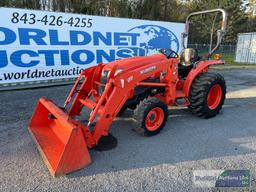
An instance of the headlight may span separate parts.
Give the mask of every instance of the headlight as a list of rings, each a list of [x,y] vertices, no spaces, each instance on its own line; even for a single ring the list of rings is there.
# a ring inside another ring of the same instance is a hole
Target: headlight
[[[104,70],[103,69],[100,80],[101,83],[106,84],[108,80],[110,73],[110,71]]]
[[[110,71],[106,70],[103,70],[101,74],[100,81],[100,83],[104,85],[105,84],[108,82],[109,74],[110,76]],[[101,96],[104,91],[105,87],[106,86],[99,85],[98,86],[98,92]]]
[[[114,76],[116,76],[124,70],[120,68],[116,70]]]

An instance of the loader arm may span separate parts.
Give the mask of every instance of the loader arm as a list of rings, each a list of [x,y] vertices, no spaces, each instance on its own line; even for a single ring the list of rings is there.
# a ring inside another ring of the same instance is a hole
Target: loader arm
[[[29,125],[29,130],[35,141],[49,169],[53,176],[62,175],[81,168],[91,163],[91,159],[88,150],[99,145],[104,137],[109,135],[109,128],[113,121],[128,99],[135,97],[135,87],[161,87],[166,92],[155,95],[167,103],[174,103],[175,91],[178,78],[177,59],[167,59],[162,53],[147,57],[140,57],[127,59],[123,61],[117,61],[109,65],[100,64],[82,71],[70,92],[64,104],[64,109],[59,107],[50,100],[43,98],[40,99]],[[90,116],[86,123],[82,123],[75,117],[80,115],[84,107],[91,110]],[[103,83],[102,76],[107,68],[108,72],[107,81]],[[157,83],[145,81],[151,78],[158,79]]]
[[[116,76],[110,75],[110,77],[100,98],[93,108],[89,119],[88,126],[90,126],[93,121],[96,120],[95,125],[92,131],[92,136],[95,141],[94,145],[98,144],[101,137],[104,136],[108,136],[109,128],[114,119],[124,105],[127,100],[132,96],[135,88],[139,86],[146,86],[165,87],[167,92],[168,97],[163,97],[165,102],[170,103],[176,92],[172,89],[176,89],[177,77],[178,79],[177,73],[172,73],[178,61],[174,60],[164,60],[160,62],[153,63],[146,65],[140,67],[132,70],[124,71]],[[161,79],[162,83],[154,83],[154,82],[146,84],[141,82],[153,76],[159,79],[161,72],[165,72],[166,74],[165,78]],[[91,102],[88,97],[84,99],[88,102]]]

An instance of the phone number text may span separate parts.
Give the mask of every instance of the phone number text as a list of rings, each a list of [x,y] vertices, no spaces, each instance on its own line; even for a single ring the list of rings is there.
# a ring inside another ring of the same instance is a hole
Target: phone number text
[[[41,17],[39,17],[35,14],[31,13],[32,14],[28,13],[21,14],[17,12],[14,12],[12,15],[11,22],[16,24],[17,23],[21,23],[33,25],[34,24],[41,23],[45,25],[54,26],[59,26],[68,25],[71,27],[84,27],[91,28],[93,24],[92,21],[94,21],[90,18],[88,18],[82,17],[83,18],[77,17],[70,17],[66,19],[63,18],[63,16],[47,15],[45,15]]]

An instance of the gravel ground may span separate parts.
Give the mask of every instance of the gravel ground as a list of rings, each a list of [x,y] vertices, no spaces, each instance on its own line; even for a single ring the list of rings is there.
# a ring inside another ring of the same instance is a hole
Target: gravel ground
[[[169,109],[169,115],[168,122],[164,130],[158,135],[154,137],[141,137],[132,131],[134,124],[130,118],[119,118],[111,125],[111,132],[118,140],[118,146],[112,150],[102,152],[90,151],[93,161],[92,165],[77,172],[58,178],[52,178],[43,162],[27,129],[27,125],[39,97],[45,96],[61,104],[64,100],[71,86],[64,86],[25,90],[1,92],[0,131],[0,191],[183,191],[211,191],[211,189],[195,189],[192,182],[193,170],[203,169],[250,169],[255,176],[256,152],[256,74],[256,69],[226,69],[219,71],[227,79],[228,93],[224,108],[220,114],[214,118],[206,120],[194,116],[186,109]],[[255,179],[251,187],[256,191]]]

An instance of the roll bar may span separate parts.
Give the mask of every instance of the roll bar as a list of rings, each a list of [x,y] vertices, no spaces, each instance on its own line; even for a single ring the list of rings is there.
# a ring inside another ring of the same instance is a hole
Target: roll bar
[[[210,58],[213,53],[218,49],[220,45],[224,35],[226,31],[227,21],[227,14],[225,10],[221,9],[211,9],[213,10],[208,10],[204,11],[194,12],[188,15],[186,19],[185,27],[185,31],[186,32],[182,33],[181,42],[184,49],[185,47],[185,38],[187,38],[189,34],[189,26],[190,18],[194,16],[211,13],[221,13],[222,15],[222,20],[221,27],[217,32],[217,41],[216,45],[213,49],[209,51],[209,55],[208,58]]]

